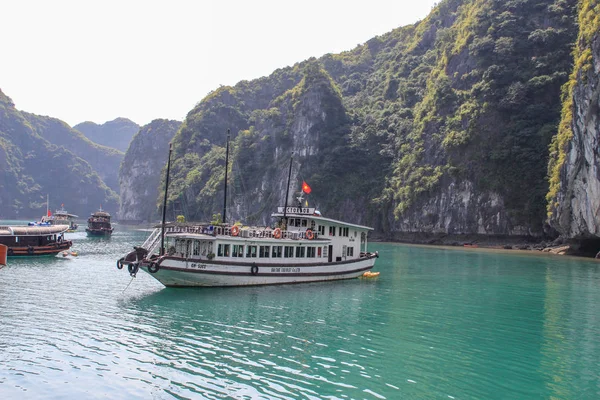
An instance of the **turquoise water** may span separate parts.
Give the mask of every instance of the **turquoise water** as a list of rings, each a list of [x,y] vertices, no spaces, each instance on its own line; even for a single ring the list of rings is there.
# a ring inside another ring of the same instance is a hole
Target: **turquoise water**
[[[382,272],[378,279],[284,286],[216,289],[167,289],[141,271],[133,281],[125,270],[116,270],[116,259],[143,241],[147,233],[117,227],[112,238],[87,238],[84,232],[68,234],[79,257],[9,259],[10,265],[0,270],[0,399],[142,398],[165,399],[198,398],[305,399],[542,399],[600,399],[600,265],[597,261],[528,253],[504,253],[475,249],[448,249],[372,243],[369,249],[381,252],[375,270]]]

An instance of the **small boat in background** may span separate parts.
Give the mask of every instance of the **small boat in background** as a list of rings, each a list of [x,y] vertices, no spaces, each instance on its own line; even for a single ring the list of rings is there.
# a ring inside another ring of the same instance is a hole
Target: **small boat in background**
[[[95,212],[88,218],[86,232],[88,236],[109,236],[113,233],[113,228],[110,221],[111,215],[107,212],[102,210],[101,206],[99,210]]]
[[[56,210],[51,220],[53,225],[65,225],[63,224],[69,225],[68,232],[73,232],[78,229],[78,225],[74,220],[79,217],[73,214],[69,214],[64,208],[64,204],[61,204],[61,210]]]
[[[54,225],[50,226],[0,226],[0,243],[8,247],[6,252],[8,257],[19,256],[33,256],[56,255],[61,252],[71,248],[72,242],[64,239],[64,232],[68,230],[68,225]]]

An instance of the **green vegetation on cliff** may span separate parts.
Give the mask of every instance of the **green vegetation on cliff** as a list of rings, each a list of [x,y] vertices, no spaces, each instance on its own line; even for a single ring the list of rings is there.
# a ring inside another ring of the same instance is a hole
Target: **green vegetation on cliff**
[[[570,144],[573,137],[573,114],[574,104],[573,100],[574,89],[578,82],[584,82],[587,74],[592,66],[592,40],[600,33],[600,2],[596,0],[582,0],[579,4],[579,11],[578,18],[579,32],[576,46],[573,52],[574,62],[574,67],[569,80],[563,87],[562,106],[562,113],[558,133],[553,139],[550,148],[550,159],[548,170],[550,185],[547,196],[548,206],[547,204],[548,217],[552,216],[557,206],[557,198],[561,185],[561,171],[565,163]]]
[[[447,187],[468,182],[473,198],[493,194],[500,198],[508,221],[498,228],[503,233],[520,226],[522,231],[541,232],[545,213],[546,177],[549,145],[560,120],[560,92],[572,69],[571,46],[576,37],[576,0],[443,0],[424,21],[372,39],[350,51],[311,59],[274,72],[271,76],[215,90],[191,111],[175,139],[173,197],[184,195],[200,219],[220,211],[224,165],[225,130],[231,129],[234,145],[231,189],[253,194],[250,203],[260,200],[260,209],[245,203],[234,203],[239,216],[264,219],[265,209],[277,204],[286,178],[286,165],[293,150],[296,154],[295,176],[311,182],[314,194],[310,198],[333,217],[349,216],[388,231],[408,216],[418,216],[424,204],[434,198],[441,203]]]

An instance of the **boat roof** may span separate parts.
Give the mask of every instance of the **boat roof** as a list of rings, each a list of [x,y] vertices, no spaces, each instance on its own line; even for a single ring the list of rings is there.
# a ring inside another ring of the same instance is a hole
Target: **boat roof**
[[[311,209],[309,210],[314,210],[310,213],[301,212],[303,213],[286,212],[285,218],[308,218],[312,219],[316,221],[321,221],[340,226],[346,226],[354,228],[360,230],[366,230],[364,231],[374,230],[373,228],[356,224],[349,223],[342,221],[323,217],[323,216],[313,213],[317,210]],[[282,211],[281,212],[272,213],[272,217],[279,218],[285,217]]]
[[[78,218],[78,215],[71,214],[63,210],[56,210],[54,214],[54,216],[65,216],[69,218]]]
[[[99,211],[92,213],[91,216],[98,217],[110,217],[110,214],[108,212],[102,211]]]
[[[7,236],[40,236],[63,233],[69,229],[69,225],[51,225],[47,226],[0,226],[0,235]]]

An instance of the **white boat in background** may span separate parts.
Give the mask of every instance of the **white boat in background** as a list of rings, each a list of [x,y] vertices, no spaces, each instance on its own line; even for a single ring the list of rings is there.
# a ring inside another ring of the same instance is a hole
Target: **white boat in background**
[[[286,204],[273,213],[276,223],[270,227],[246,227],[234,224],[207,224],[165,223],[163,205],[163,223],[153,231],[144,244],[117,261],[117,267],[121,269],[126,266],[131,276],[135,276],[140,268],[167,287],[210,286],[237,286],[283,284],[337,280],[355,278],[372,269],[378,254],[367,251],[367,234],[372,228],[323,217],[315,208],[303,207],[290,207]],[[166,185],[168,187],[170,156],[169,156]],[[225,206],[222,219],[226,221]],[[298,200],[301,205],[303,199],[301,194]]]

